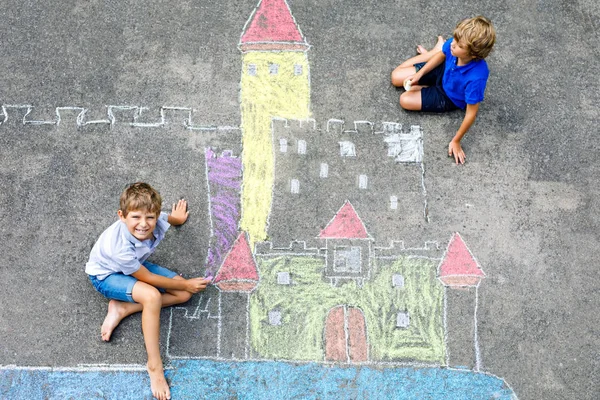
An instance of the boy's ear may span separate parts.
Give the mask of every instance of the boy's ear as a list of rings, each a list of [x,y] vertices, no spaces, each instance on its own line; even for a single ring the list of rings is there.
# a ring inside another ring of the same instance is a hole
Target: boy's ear
[[[125,218],[123,214],[122,210],[119,209],[117,213],[120,219],[124,219]]]

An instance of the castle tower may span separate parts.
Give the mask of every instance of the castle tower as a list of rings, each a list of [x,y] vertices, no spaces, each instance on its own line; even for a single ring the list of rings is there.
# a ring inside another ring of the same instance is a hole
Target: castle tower
[[[244,28],[239,45],[242,55],[242,69],[240,99],[241,112],[243,181],[241,205],[242,209],[240,228],[248,233],[251,249],[255,242],[267,239],[267,225],[271,208],[274,179],[274,158],[272,146],[271,121],[272,117],[280,117],[290,119],[305,119],[309,117],[310,89],[309,66],[306,52],[310,47],[303,36],[285,0],[261,0],[250,17]]]
[[[479,371],[481,367],[481,359],[478,342],[477,318],[478,296],[478,287],[485,275],[479,264],[475,259],[459,234],[455,233],[452,237],[443,258],[438,267],[438,277],[443,284],[445,289],[444,310],[444,325],[446,330],[447,344],[447,365],[462,368],[467,368]]]
[[[259,279],[258,270],[249,246],[246,234],[242,231],[237,238],[214,278],[213,283],[219,290],[219,301],[218,352],[218,357],[233,359],[247,359],[249,344],[249,319],[248,310],[251,292],[256,289]],[[239,341],[240,334],[246,337],[245,341]]]
[[[350,202],[346,201],[326,227],[320,233],[318,238],[324,240],[327,253],[325,275],[335,285],[341,280],[354,279],[360,287],[369,276],[370,272],[371,246],[372,238],[367,232],[363,223]]]

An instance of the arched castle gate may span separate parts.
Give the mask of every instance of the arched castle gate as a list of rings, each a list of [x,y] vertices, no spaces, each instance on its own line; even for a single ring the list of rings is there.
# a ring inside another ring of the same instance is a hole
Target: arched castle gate
[[[343,305],[332,308],[327,315],[325,326],[325,361],[348,362],[362,362],[368,360],[368,349],[365,320],[363,312],[358,308]]]

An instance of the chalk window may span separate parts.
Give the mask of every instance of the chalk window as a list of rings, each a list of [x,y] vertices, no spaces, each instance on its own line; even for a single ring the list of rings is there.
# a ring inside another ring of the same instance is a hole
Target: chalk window
[[[334,254],[334,272],[347,272],[356,273],[361,271],[361,248],[357,246],[340,246],[335,249]]]
[[[299,192],[299,180],[295,179],[292,179],[290,185],[290,189],[291,193],[296,194],[300,193]]]
[[[403,275],[399,274],[393,274],[392,279],[392,286],[395,288],[400,288],[404,287],[404,279]]]
[[[295,64],[294,67],[294,75],[298,76],[303,74],[303,66],[299,64]]]
[[[398,207],[398,200],[397,196],[392,195],[391,197],[390,195],[390,209],[396,210]]]
[[[257,68],[256,64],[248,64],[248,70],[247,68],[248,74],[248,75],[252,76],[256,76],[257,72]]]
[[[365,175],[359,175],[358,184],[359,182],[359,188],[362,189],[367,189],[368,183],[368,177]]]
[[[270,64],[269,67],[269,72],[271,75],[275,75],[278,74],[279,66],[278,64]]]
[[[298,140],[297,145],[298,149],[297,147],[298,154],[306,154],[306,141],[302,140]]]
[[[343,157],[355,157],[356,155],[354,143],[347,141],[341,141],[343,142],[339,142],[340,148],[340,155]]]
[[[320,166],[320,178],[327,178],[328,176],[328,164],[326,163],[321,163]]]
[[[280,152],[284,153],[287,152],[287,139],[283,138],[282,137],[279,141]]]
[[[392,157],[396,157],[398,155],[402,152],[402,147],[401,143],[395,142],[389,142],[388,145],[388,156]]]
[[[396,327],[399,328],[407,328],[410,324],[409,312],[401,311],[397,313]]]
[[[271,310],[273,311],[269,311],[268,316],[270,326],[271,325],[277,326],[282,324],[281,320],[282,316],[280,311],[278,310]]]
[[[277,275],[277,283],[281,285],[290,285],[291,282],[290,277],[290,273],[288,272],[278,272]]]

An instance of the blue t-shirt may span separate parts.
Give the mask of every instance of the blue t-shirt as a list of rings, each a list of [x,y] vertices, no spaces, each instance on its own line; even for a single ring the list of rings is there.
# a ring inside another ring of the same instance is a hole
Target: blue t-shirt
[[[458,59],[451,54],[450,45],[454,38],[450,38],[444,44],[442,50],[446,57],[445,62],[445,69],[442,82],[445,93],[453,102],[457,106],[462,109],[465,109],[467,104],[476,104],[480,102],[484,99],[484,94],[489,73],[489,69],[485,60],[474,60],[463,66],[457,66]]]

